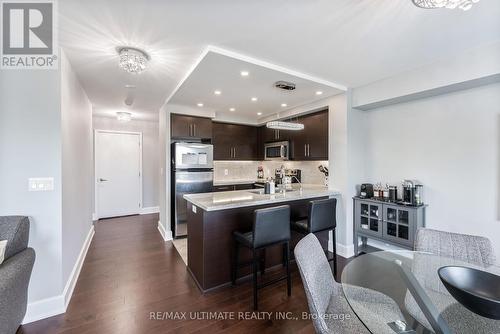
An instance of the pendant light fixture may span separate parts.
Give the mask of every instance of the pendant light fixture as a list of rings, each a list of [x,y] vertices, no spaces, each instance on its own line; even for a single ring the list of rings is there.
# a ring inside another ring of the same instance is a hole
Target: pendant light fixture
[[[295,131],[304,129],[304,124],[298,123],[289,122],[281,121],[271,121],[266,123],[266,127],[271,129],[284,130],[290,130]]]
[[[412,0],[414,4],[418,7],[428,9],[440,8],[444,8],[453,9],[458,8],[466,11],[472,8],[473,4],[479,2],[479,0]]]

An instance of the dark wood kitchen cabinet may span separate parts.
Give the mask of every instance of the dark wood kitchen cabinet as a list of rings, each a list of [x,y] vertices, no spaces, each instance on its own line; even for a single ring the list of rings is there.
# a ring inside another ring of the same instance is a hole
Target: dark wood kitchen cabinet
[[[235,124],[213,122],[213,138],[212,142],[214,146],[214,160],[259,160],[258,148],[259,136],[258,127]]]
[[[212,122],[210,118],[197,117],[193,116],[175,114],[171,114],[171,138],[189,138],[212,139]]]
[[[264,143],[280,141],[286,141],[291,139],[292,133],[290,133],[294,131],[284,130],[279,130],[267,128],[266,126],[263,126],[261,132],[262,130],[262,138]]]
[[[293,160],[328,160],[328,111],[326,110],[316,113],[307,115],[300,117],[298,121],[304,125],[304,130],[299,131],[295,131],[291,137],[292,151]]]

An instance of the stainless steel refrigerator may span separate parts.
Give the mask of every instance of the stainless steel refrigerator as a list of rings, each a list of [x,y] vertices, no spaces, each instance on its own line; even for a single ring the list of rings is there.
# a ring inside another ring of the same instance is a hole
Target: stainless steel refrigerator
[[[208,144],[194,143],[174,143],[172,146],[172,210],[172,230],[174,238],[184,237],[187,236],[187,203],[183,196],[185,194],[212,192],[213,182],[213,146]]]

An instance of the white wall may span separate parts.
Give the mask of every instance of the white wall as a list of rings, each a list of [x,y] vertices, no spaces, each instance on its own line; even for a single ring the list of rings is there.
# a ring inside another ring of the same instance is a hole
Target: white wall
[[[171,199],[170,192],[171,194],[170,175],[171,171],[170,162],[170,114],[166,105],[161,108],[159,118],[159,125],[160,129],[159,133],[160,165],[160,221],[158,224],[158,228],[164,240],[172,240],[171,221],[170,217],[171,213],[170,203]]]
[[[64,312],[76,278],[70,275],[78,273],[79,255],[91,228],[92,175],[91,160],[92,145],[91,136],[91,106],[62,50],[59,70],[18,70],[0,71],[0,185],[0,215],[28,215],[31,221],[29,246],[36,250],[36,258],[28,293],[28,306],[25,322],[33,321]],[[28,192],[28,181],[29,177],[54,177],[55,190],[48,192]]]
[[[36,259],[29,288],[29,303],[34,302],[60,294],[62,285],[61,223],[62,219],[61,200],[61,126],[60,103],[60,72],[53,70],[0,70],[0,215],[28,215],[31,221],[29,245],[36,250]],[[55,190],[51,192],[28,192],[28,181],[29,177],[54,177]]]
[[[93,128],[101,130],[127,131],[136,132],[142,132],[143,136],[143,208],[154,207],[159,207],[160,178],[159,167],[159,123],[155,121],[132,120],[129,122],[119,122],[116,118],[104,117],[99,117],[93,116]]]
[[[353,106],[365,110],[377,107],[414,100],[425,97],[439,95],[453,91],[469,88],[488,83],[500,81],[500,41],[466,51],[451,58],[441,59],[421,67],[354,89],[353,96]]]
[[[93,229],[92,223],[93,181],[93,162],[92,111],[92,106],[85,92],[81,86],[66,56],[61,52],[61,124],[62,146],[62,268],[63,282],[67,282],[90,230]]]
[[[366,178],[361,181],[400,183],[403,178],[417,179],[425,185],[425,200],[429,205],[427,212],[427,226],[441,230],[487,236],[492,240],[496,248],[497,257],[500,258],[500,83],[377,109],[365,113],[367,132],[364,142],[366,146]]]

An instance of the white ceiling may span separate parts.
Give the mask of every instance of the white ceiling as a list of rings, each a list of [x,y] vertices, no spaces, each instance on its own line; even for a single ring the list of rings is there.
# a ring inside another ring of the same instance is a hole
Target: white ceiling
[[[346,90],[331,83],[326,82],[320,83],[311,78],[306,78],[224,55],[219,53],[208,52],[194,70],[170,99],[169,104],[180,105],[197,109],[208,114],[215,114],[217,119],[236,119],[247,120],[256,124],[258,119],[285,111],[298,106],[310,103],[323,98],[341,93]],[[296,89],[291,91],[279,89],[273,86],[276,81],[286,81],[296,84]],[[241,71],[247,71],[249,76],[242,76]],[[251,101],[253,97],[257,97],[257,101]],[[202,103],[203,107],[199,107],[197,103]],[[215,94],[215,90],[221,93],[219,95]],[[321,96],[315,93],[322,92]],[[234,111],[229,109],[234,107]]]
[[[277,0],[273,1],[205,0],[59,0],[60,42],[97,111],[122,110],[126,93],[125,84],[136,84],[134,111],[155,116],[160,107],[194,64],[207,45],[214,45],[350,87],[359,86],[419,67],[436,60],[449,58],[468,49],[500,40],[500,0],[482,0],[469,11],[440,9],[436,10],[423,10],[412,5],[411,0]],[[136,76],[128,74],[118,68],[115,48],[121,45],[138,46],[151,54],[151,64],[146,72]]]

